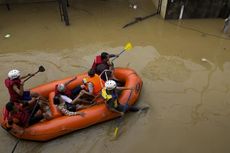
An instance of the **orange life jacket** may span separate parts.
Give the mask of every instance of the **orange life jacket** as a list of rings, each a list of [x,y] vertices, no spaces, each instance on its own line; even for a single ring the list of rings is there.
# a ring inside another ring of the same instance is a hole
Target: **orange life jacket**
[[[104,81],[102,80],[101,79],[96,73],[94,76],[95,77],[90,77],[86,78],[88,84],[90,81],[92,83],[94,87],[93,94],[96,95],[99,93],[104,86]],[[86,86],[87,91],[88,89],[88,87]]]

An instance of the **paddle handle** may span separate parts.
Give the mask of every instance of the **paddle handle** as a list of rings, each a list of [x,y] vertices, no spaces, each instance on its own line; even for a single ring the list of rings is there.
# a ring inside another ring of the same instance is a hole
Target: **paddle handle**
[[[34,73],[24,80],[24,82],[25,82],[30,79],[30,78],[34,76],[39,72],[40,72],[39,69],[38,71]]]
[[[115,59],[116,59],[124,52],[125,52],[125,49],[121,51],[116,57],[111,60],[112,63]]]

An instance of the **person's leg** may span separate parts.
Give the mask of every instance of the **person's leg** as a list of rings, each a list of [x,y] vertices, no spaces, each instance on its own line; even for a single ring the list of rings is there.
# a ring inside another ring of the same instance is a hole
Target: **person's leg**
[[[47,104],[48,104],[48,100],[44,97],[43,96],[38,94],[38,93],[30,91],[30,95],[31,97],[36,99],[40,99],[42,103]]]
[[[129,106],[128,109],[128,111],[132,112],[136,112],[140,110],[139,109],[137,106]]]
[[[77,97],[72,101],[72,104],[78,104],[76,103],[80,102],[80,98],[84,95],[84,91],[86,90],[81,90]]]
[[[122,105],[120,103],[116,109],[121,112],[125,112],[130,111],[131,112],[135,112],[139,111],[139,108],[136,106],[129,106],[128,104],[126,105]]]
[[[82,89],[80,84],[79,86],[78,86],[71,91],[72,96],[70,97],[73,99],[74,99],[78,96]]]
[[[65,103],[65,104],[67,108],[67,110],[71,111],[72,112],[76,112],[76,105],[69,103]]]
[[[22,97],[22,101],[28,101],[32,100],[32,97],[30,91],[24,91]]]

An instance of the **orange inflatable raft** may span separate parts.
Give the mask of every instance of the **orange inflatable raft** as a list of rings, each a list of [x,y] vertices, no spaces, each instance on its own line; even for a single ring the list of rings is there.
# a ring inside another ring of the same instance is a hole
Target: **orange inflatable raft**
[[[24,129],[24,134],[17,134],[10,132],[13,135],[19,138],[29,140],[42,141],[46,141],[57,137],[74,131],[80,129],[85,128],[98,123],[113,119],[119,116],[117,113],[112,112],[106,107],[104,103],[102,103],[79,111],[86,113],[83,117],[79,115],[75,116],[64,116],[59,112],[54,104],[53,105],[54,89],[56,84],[65,82],[73,77],[69,77],[64,79],[55,81],[36,87],[31,90],[40,94],[49,99],[49,103],[51,112],[54,118],[52,120],[42,121]],[[142,86],[142,81],[141,79],[134,70],[126,68],[116,68],[114,73],[116,77],[125,84],[125,87],[130,87],[134,88],[134,89],[128,102],[128,99],[130,95],[131,91],[129,90],[124,90],[119,97],[119,103],[126,104],[127,100],[129,105],[133,105],[137,100],[140,94]],[[82,79],[87,75],[82,73],[81,75],[77,75],[77,79],[70,84],[69,87],[71,89],[82,83]],[[6,121],[2,116],[1,121],[1,126],[6,130]],[[19,128],[15,124],[13,128]]]

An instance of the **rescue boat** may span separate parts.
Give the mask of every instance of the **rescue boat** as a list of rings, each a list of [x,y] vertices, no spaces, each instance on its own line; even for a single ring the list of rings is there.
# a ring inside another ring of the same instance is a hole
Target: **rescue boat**
[[[47,141],[71,132],[88,127],[98,123],[113,119],[119,116],[119,114],[111,111],[107,108],[105,104],[103,103],[81,110],[79,110],[85,114],[83,117],[79,115],[75,116],[63,116],[56,107],[53,102],[54,92],[55,86],[59,83],[63,83],[72,78],[73,77],[68,77],[61,80],[56,80],[36,87],[31,89],[31,91],[36,92],[46,97],[49,101],[49,105],[51,112],[53,116],[53,119],[40,122],[28,127],[24,128],[24,132],[21,134],[17,134],[10,131],[9,132],[16,137],[21,139],[39,141]],[[117,68],[113,71],[115,76],[119,81],[123,82],[125,87],[135,88],[132,90],[123,90],[119,97],[119,102],[122,104],[126,104],[133,105],[137,100],[140,94],[143,82],[136,72],[134,70],[127,68]],[[86,77],[86,73],[77,75],[77,79],[69,84],[68,88],[72,89],[78,85],[82,84],[82,78]],[[5,121],[2,115],[1,120],[1,126],[6,130],[6,119]],[[22,128],[14,124],[13,128]]]

